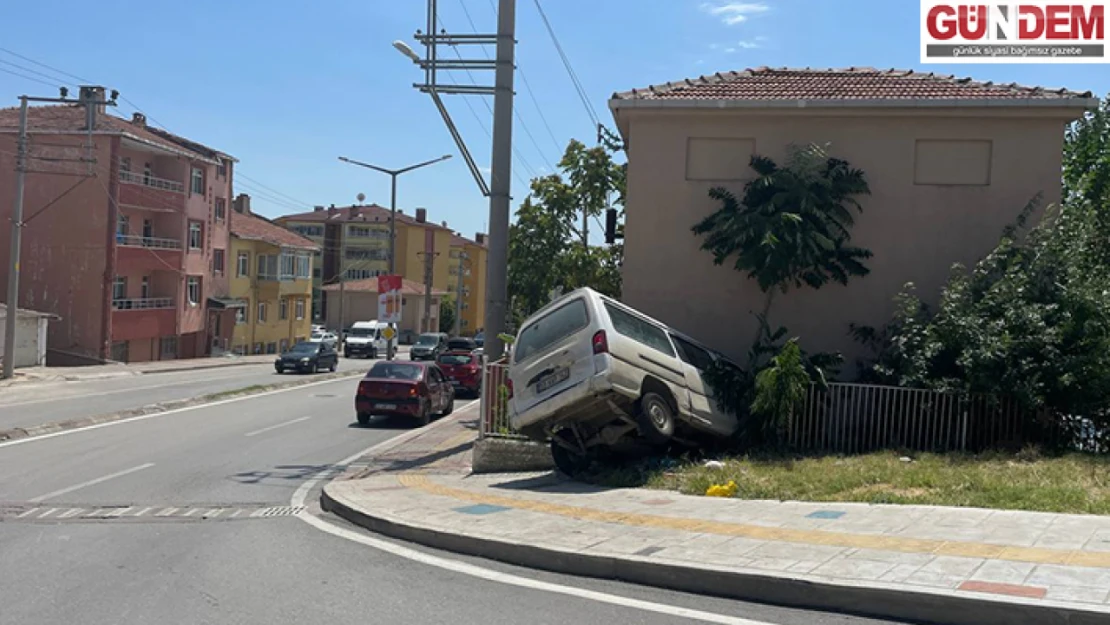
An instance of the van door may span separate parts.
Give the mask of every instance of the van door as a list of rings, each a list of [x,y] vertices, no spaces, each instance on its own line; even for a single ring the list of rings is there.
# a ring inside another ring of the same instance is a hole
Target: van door
[[[677,348],[683,364],[692,413],[696,418],[711,429],[726,434],[731,434],[737,427],[736,418],[719,407],[713,396],[712,390],[704,381],[702,375],[712,364],[714,359],[709,350],[672,333],[671,337]]]
[[[615,304],[605,300],[604,307],[616,335],[608,338],[610,354],[617,363],[614,367],[613,380],[614,385],[637,390],[642,386],[645,371],[668,385],[679,404],[680,411],[688,413],[688,406],[685,400],[686,377],[680,360],[666,330],[658,325]]]
[[[592,332],[587,303],[585,297],[576,297],[529,323],[520,333],[513,346],[513,361],[514,405],[517,412],[524,412],[547,399],[588,380],[594,374]]]

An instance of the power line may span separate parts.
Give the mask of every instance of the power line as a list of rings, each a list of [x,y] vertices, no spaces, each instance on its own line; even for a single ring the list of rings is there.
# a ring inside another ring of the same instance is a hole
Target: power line
[[[1,59],[0,58],[0,63],[13,67],[23,72],[27,72],[44,78],[51,81],[57,80],[57,77],[14,63]]]
[[[11,55],[38,66],[52,71],[59,74],[87,83],[94,82],[87,79],[53,67],[5,48],[0,47],[0,52],[4,52]]]
[[[41,79],[26,75],[10,70],[4,68],[0,68],[0,72],[2,72],[44,85],[49,87],[58,88],[60,85],[56,83],[52,83]]]
[[[595,127],[600,126],[600,120],[589,100],[579,79],[562,47],[556,34],[539,0],[534,0],[535,5],[563,63],[582,102]]]
[[[240,172],[236,171],[234,175],[237,177],[242,178],[249,182],[289,201],[302,206],[311,206],[311,205],[289,195],[276,190]]]

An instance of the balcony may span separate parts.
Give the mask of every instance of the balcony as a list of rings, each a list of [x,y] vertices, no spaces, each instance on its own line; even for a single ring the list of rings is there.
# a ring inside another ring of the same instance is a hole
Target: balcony
[[[184,210],[186,197],[183,183],[136,172],[119,171],[119,182],[118,200],[120,204],[133,208],[139,208],[157,211],[179,211]]]
[[[117,234],[117,266],[123,273],[131,269],[148,271],[171,270],[178,270],[182,264],[182,242],[176,239]]]
[[[173,336],[177,334],[177,313],[173,298],[122,298],[113,300],[112,325],[111,337],[113,341],[119,341],[156,338],[166,336]]]

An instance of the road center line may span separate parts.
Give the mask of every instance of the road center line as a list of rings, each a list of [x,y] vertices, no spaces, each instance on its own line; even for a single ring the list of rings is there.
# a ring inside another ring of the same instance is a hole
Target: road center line
[[[155,463],[148,463],[90,480],[79,484],[55,491],[30,499],[29,503],[38,503],[94,485],[152,467]]]
[[[250,437],[290,425],[310,419],[310,416],[305,416],[299,418],[250,432],[245,434],[246,437]]]

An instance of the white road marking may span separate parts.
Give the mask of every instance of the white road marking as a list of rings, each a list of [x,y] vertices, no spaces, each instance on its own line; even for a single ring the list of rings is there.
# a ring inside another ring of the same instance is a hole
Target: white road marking
[[[32,514],[41,509],[42,508],[36,507],[28,510],[16,516],[15,518],[23,518]]]
[[[140,517],[147,513],[148,512],[154,508],[152,507],[146,507],[134,514],[135,517]]]
[[[181,516],[188,517],[192,516],[195,513],[200,511],[202,509],[198,508],[194,508],[189,510]]]
[[[247,437],[252,437],[259,434],[267,432],[290,425],[308,420],[312,416],[305,416],[299,418],[250,432],[244,435]]]
[[[0,443],[0,448],[36,442],[82,432],[131,423],[214,407],[291,391],[340,382],[349,383],[358,376],[325,380],[302,385],[281,388],[270,391],[191,406],[143,415],[77,428],[55,432],[38,436],[24,438],[7,441]]]
[[[56,508],[50,508],[40,515],[39,516],[40,519],[45,518],[50,515],[54,512],[60,509]]]
[[[78,516],[85,511],[82,509],[71,509],[61,514],[58,518],[63,519]]]
[[[348,540],[416,562],[497,583],[569,596],[592,601],[687,619],[723,625],[774,625],[770,623],[636,599],[554,583],[541,581],[488,569],[456,560],[441,557],[368,536],[331,523],[304,510],[296,516],[315,528],[341,538]],[[429,426],[412,431],[371,447],[340,461],[338,465],[346,465],[367,454],[396,446],[445,421],[440,421]],[[309,492],[324,479],[328,471],[320,472],[299,486],[291,498],[290,505],[296,507],[304,506]],[[467,408],[477,401],[472,401],[461,409]]]
[[[165,517],[171,515],[179,509],[177,508],[167,508],[155,514],[156,517]]]
[[[108,517],[117,518],[122,516],[128,511],[132,509],[130,506],[125,508],[121,508],[114,510],[106,515]]]
[[[154,466],[154,463],[145,463],[145,464],[94,479],[69,487],[55,491],[30,499],[30,503],[37,503],[63,495],[77,490],[136,472]]]
[[[243,511],[242,509],[236,509],[234,513],[231,514],[231,518],[234,518],[240,515]]]
[[[214,508],[209,511],[205,516],[207,518],[215,518],[220,515],[223,510],[218,508]]]

